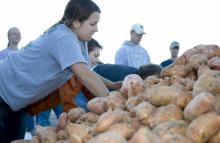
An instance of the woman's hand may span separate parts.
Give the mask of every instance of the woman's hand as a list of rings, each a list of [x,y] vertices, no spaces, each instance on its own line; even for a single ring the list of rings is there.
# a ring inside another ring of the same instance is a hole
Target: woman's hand
[[[119,91],[121,89],[123,81],[116,81],[118,82],[113,82],[110,87],[112,91],[113,90],[118,90]]]

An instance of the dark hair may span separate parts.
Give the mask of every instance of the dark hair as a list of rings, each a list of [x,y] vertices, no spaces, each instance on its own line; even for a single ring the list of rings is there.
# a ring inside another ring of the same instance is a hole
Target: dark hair
[[[161,66],[160,66],[156,64],[145,64],[147,65],[143,65],[139,67],[138,72],[138,76],[139,74],[142,78],[143,79],[144,79],[151,75],[159,75],[162,69]]]
[[[102,46],[98,43],[99,42],[94,39],[92,39],[88,41],[88,51],[89,53],[93,51],[93,50],[97,48],[102,49]]]
[[[101,13],[101,12],[100,8],[92,1],[90,0],[70,0],[67,4],[65,8],[64,13],[62,18],[59,22],[59,23],[63,23],[67,25],[69,27],[74,20],[80,20],[78,21],[82,22],[89,18],[89,17],[93,12],[97,12]]]
[[[70,27],[72,22],[75,20],[79,20],[79,22],[82,22],[88,19],[90,15],[94,12],[98,12],[101,13],[101,11],[99,7],[91,0],[70,0],[67,4],[65,8],[63,16],[61,20],[60,20],[55,24],[48,29],[50,29],[55,26],[59,24],[64,24],[69,27]]]

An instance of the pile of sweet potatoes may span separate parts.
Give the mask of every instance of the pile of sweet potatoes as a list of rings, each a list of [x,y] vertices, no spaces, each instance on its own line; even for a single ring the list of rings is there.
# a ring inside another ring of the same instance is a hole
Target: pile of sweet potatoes
[[[71,109],[68,113],[63,113],[59,119],[56,129],[37,127],[37,133],[30,142],[41,143],[129,143],[220,143],[220,71],[218,71],[220,66],[220,48],[216,45],[199,45],[188,50],[182,55],[171,65],[163,69],[160,76],[150,76],[143,81],[138,75],[130,75],[125,78],[121,91],[112,91],[108,97],[98,97],[93,99],[88,102],[89,113],[80,108]]]

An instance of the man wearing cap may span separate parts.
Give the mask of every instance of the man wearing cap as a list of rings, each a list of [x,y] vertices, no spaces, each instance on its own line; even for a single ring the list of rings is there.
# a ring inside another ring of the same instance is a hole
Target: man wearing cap
[[[145,34],[144,29],[144,28],[141,24],[135,23],[137,24],[132,25],[130,32],[130,39],[129,41],[125,41],[120,49],[116,52],[115,59],[115,64],[118,64],[125,65],[133,67],[138,68],[142,65],[149,64],[150,62],[150,57],[146,49],[145,49],[141,46],[139,44],[142,38],[143,34]]]
[[[175,61],[178,56],[179,48],[179,43],[177,41],[173,41],[170,46],[170,48],[171,58],[160,63],[162,64],[160,64],[163,68],[171,64]]]

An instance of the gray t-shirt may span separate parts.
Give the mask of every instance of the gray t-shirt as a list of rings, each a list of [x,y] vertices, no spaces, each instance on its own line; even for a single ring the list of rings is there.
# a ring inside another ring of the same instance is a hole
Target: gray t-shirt
[[[45,33],[37,39],[26,46],[19,51],[14,53],[10,55],[7,59],[0,63],[0,95],[5,102],[10,106],[13,111],[17,111],[24,107],[41,99],[47,95],[51,92],[59,87],[67,81],[73,74],[70,67],[73,63],[74,64],[82,62],[88,64],[88,51],[86,42],[79,41],[76,35],[69,28],[62,24],[56,26]]]
[[[150,61],[150,57],[148,53],[144,48],[139,45],[132,43],[129,41],[125,41],[120,49],[116,52],[115,59],[115,64],[118,64],[125,65],[133,67],[138,68],[142,65],[148,64],[152,61]]]
[[[1,51],[0,52],[0,61],[4,60],[6,58],[12,53],[19,50],[18,49],[17,47],[16,49],[12,48],[9,47]]]

